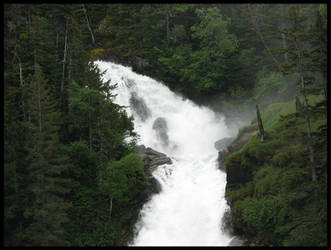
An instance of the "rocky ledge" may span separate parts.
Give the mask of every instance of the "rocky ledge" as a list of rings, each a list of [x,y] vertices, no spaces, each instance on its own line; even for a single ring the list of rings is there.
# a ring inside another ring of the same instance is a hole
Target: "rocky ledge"
[[[238,169],[231,167],[226,168],[225,163],[228,156],[232,153],[240,150],[248,141],[251,137],[257,133],[257,128],[254,126],[248,126],[241,131],[236,138],[232,137],[224,138],[215,142],[215,147],[218,151],[218,160],[219,168],[227,174],[227,184],[226,188],[237,183],[245,182],[247,178],[247,172],[243,171],[238,171]],[[225,228],[227,228],[234,237],[229,244],[229,246],[255,246],[250,240],[243,237],[244,236],[235,235],[233,231],[234,226],[232,222],[232,216],[231,212],[227,215],[229,216],[225,224]]]
[[[140,210],[145,203],[150,199],[152,195],[161,192],[161,186],[159,182],[154,178],[152,174],[155,169],[159,166],[165,164],[172,164],[171,159],[166,155],[151,148],[147,147],[147,149],[144,145],[136,146],[135,151],[140,156],[144,163],[144,171],[148,179],[150,185],[143,189],[141,193],[130,203],[130,208],[127,213],[123,215],[120,221],[121,229],[119,239],[115,244],[119,246],[124,246],[131,242],[133,238],[134,230],[134,226],[138,219]]]
[[[240,150],[251,137],[257,133],[257,129],[254,127],[248,127],[241,133],[235,139],[234,137],[230,137],[224,138],[215,142],[215,147],[218,151],[218,158],[219,168],[223,171],[228,172],[225,167],[225,163],[227,156],[236,151]]]

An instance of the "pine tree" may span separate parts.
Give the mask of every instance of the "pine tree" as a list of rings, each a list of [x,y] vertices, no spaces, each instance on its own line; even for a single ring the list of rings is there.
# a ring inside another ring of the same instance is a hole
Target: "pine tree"
[[[28,105],[30,116],[30,120],[26,123],[29,133],[29,140],[27,144],[27,150],[29,153],[28,161],[29,180],[28,190],[30,194],[30,206],[25,209],[24,216],[32,221],[26,230],[26,237],[29,245],[40,246],[44,246],[67,245],[63,238],[63,223],[67,222],[66,210],[68,205],[64,200],[63,196],[69,191],[66,187],[69,180],[63,177],[64,166],[59,165],[57,161],[57,155],[59,144],[58,134],[60,117],[56,105],[46,87],[46,82],[41,69],[40,65],[35,63],[35,72],[30,87]]]
[[[309,158],[311,166],[311,177],[313,182],[317,182],[316,167],[316,163],[312,139],[312,134],[310,116],[308,111],[310,108],[307,96],[312,93],[319,94],[321,89],[315,82],[316,72],[320,72],[320,62],[317,61],[316,52],[314,47],[312,47],[312,42],[315,38],[315,35],[310,28],[311,22],[309,19],[308,11],[306,12],[297,5],[295,5],[290,7],[288,14],[288,19],[289,25],[287,28],[280,30],[280,32],[286,40],[287,44],[287,49],[281,49],[282,53],[286,53],[288,57],[288,62],[280,65],[280,70],[286,74],[297,73],[297,84],[300,91],[298,94],[302,95],[303,99],[303,114],[305,118],[307,131],[307,143],[309,151]]]

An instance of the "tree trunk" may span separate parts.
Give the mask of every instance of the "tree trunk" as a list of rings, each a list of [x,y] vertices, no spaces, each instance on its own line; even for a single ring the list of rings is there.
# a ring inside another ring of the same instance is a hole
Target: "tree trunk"
[[[69,83],[68,84],[70,88],[71,74],[71,68],[72,64],[71,66],[72,61],[71,60],[71,56],[69,52],[69,64],[68,77],[68,81]]]
[[[91,115],[89,111],[89,149],[91,152],[92,148],[92,136],[91,121]]]
[[[287,44],[285,38],[285,34],[283,33],[281,34],[282,40],[282,45],[284,50],[287,51]],[[288,62],[288,55],[286,51],[284,54],[285,63],[286,62]]]
[[[22,64],[20,58],[16,52],[14,50],[14,56],[18,59],[19,65],[19,70],[20,82],[20,86],[23,86],[24,84],[23,77],[23,73]]]
[[[167,12],[166,21],[166,32],[167,42],[169,42],[169,16]]]
[[[82,4],[82,6],[85,16],[88,28],[91,35],[93,45],[94,43],[95,45],[95,40],[93,32],[91,28],[89,18],[87,13],[87,9],[85,5],[86,4]]]
[[[61,99],[62,99],[64,88],[65,72],[66,61],[67,53],[67,47],[68,31],[68,26],[69,18],[67,18],[66,23],[65,40],[64,48],[63,65],[62,73],[61,88]]]
[[[304,79],[301,73],[301,79],[300,84],[301,82],[301,88],[304,99],[303,98],[304,104],[304,108],[306,124],[307,134],[308,139],[309,157],[310,161],[312,165],[312,180],[313,182],[317,181],[316,170],[314,156],[314,150],[312,144],[312,138],[311,129],[310,118],[308,114],[307,113],[308,103],[306,95],[304,91],[305,89]]]
[[[18,59],[19,65],[19,72],[20,82],[20,86],[22,89],[24,85],[23,72],[22,64],[20,58],[16,52],[14,50],[14,56]],[[26,119],[25,102],[24,99],[24,94],[22,94],[22,101],[23,117],[24,122]],[[22,91],[24,91],[23,88]]]
[[[256,103],[257,116],[258,126],[261,142],[265,141],[264,140],[264,130],[263,126],[262,121],[259,110],[258,106]]]
[[[261,31],[259,30],[257,30],[257,34],[258,34],[261,40],[264,45],[264,46],[268,52],[271,56],[277,67],[279,66],[279,62],[278,61],[270,51],[270,49],[265,40]]]
[[[42,121],[41,106],[41,95],[40,90],[41,92],[40,87],[40,82],[37,82],[38,86],[38,103],[39,119],[39,131],[41,134],[42,130]]]
[[[286,25],[285,23],[285,19],[284,18],[286,15],[286,10],[284,5],[282,4],[280,8],[282,16],[281,26],[282,30],[284,30]],[[284,33],[281,33],[282,42],[282,46],[284,50],[287,51],[287,44],[286,37]],[[288,53],[286,52],[285,51],[284,55],[285,62],[288,62]]]
[[[169,20],[170,12],[170,7],[167,3],[166,8],[166,34],[167,42],[169,42],[169,38],[170,26]]]
[[[69,63],[68,78],[68,90],[71,86],[71,71],[72,61],[70,53],[69,54]],[[67,105],[68,110],[68,114],[71,114],[72,110],[73,109],[69,106],[71,105]]]
[[[312,144],[312,138],[311,131],[310,118],[307,112],[308,107],[308,103],[307,98],[305,91],[305,84],[304,79],[302,66],[303,64],[303,53],[298,43],[296,42],[295,41],[295,46],[296,46],[299,63],[300,80],[301,92],[303,96],[303,107],[305,115],[307,133],[308,141],[309,154],[309,158],[311,163],[312,171],[312,181],[315,182],[317,181],[316,170],[315,162],[314,157],[314,152]],[[314,195],[316,199],[317,197],[317,191],[315,188]]]
[[[56,55],[58,55],[58,46],[59,38],[59,34],[56,30]]]
[[[297,95],[295,98],[296,100],[296,112],[301,112],[302,110],[301,104],[299,99]]]
[[[91,111],[88,112],[89,122],[89,149],[91,152],[92,148],[92,127],[91,129],[92,124],[90,123],[92,123],[91,118]],[[89,96],[89,105],[91,105],[91,101]]]
[[[264,37],[260,28],[260,24],[258,22],[257,13],[254,17],[253,11],[249,3],[248,6],[248,11],[250,15],[252,23],[254,27],[253,29],[259,37],[263,44],[265,48],[268,52],[272,58],[278,68],[279,64],[278,60],[274,57],[274,56],[270,50],[270,49],[264,38]]]
[[[111,219],[112,205],[113,198],[110,196],[109,199],[110,197],[110,202],[109,215],[109,222]]]

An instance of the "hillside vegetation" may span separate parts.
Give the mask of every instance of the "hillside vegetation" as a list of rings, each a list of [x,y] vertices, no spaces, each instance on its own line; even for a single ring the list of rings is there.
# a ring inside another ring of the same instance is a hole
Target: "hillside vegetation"
[[[327,202],[325,198],[327,194],[327,153],[326,142],[327,138],[326,131],[327,120],[324,112],[312,116],[313,146],[316,154],[317,182],[312,182],[311,164],[308,160],[308,156],[306,124],[303,115],[295,112],[294,101],[286,103],[276,103],[269,106],[262,114],[266,132],[265,140],[261,142],[258,135],[254,135],[240,150],[229,155],[225,164],[227,169],[232,168],[232,171],[244,172],[246,178],[238,183],[228,183],[226,191],[227,200],[231,207],[232,221],[235,232],[246,237],[253,243],[258,245],[297,246],[327,246]]]

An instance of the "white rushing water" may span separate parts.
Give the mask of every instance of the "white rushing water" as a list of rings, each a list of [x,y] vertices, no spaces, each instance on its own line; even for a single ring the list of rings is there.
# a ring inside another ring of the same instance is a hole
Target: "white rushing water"
[[[226,126],[222,116],[205,107],[200,107],[191,101],[173,93],[164,85],[151,78],[132,72],[131,68],[109,62],[95,61],[101,71],[108,70],[104,76],[105,81],[111,79],[112,84],[117,83],[115,103],[126,106],[128,114],[134,116],[135,131],[140,135],[139,143],[166,154],[172,159],[173,164],[159,166],[152,174],[161,184],[162,189],[160,193],[153,196],[151,200],[144,205],[140,213],[141,218],[135,226],[136,236],[132,245],[157,246],[227,246],[232,238],[221,230],[222,217],[227,205],[224,197],[226,181],[226,175],[217,168],[217,151],[214,147],[214,142],[219,139],[230,136],[231,132]],[[155,120],[161,117],[162,123],[155,127]]]

